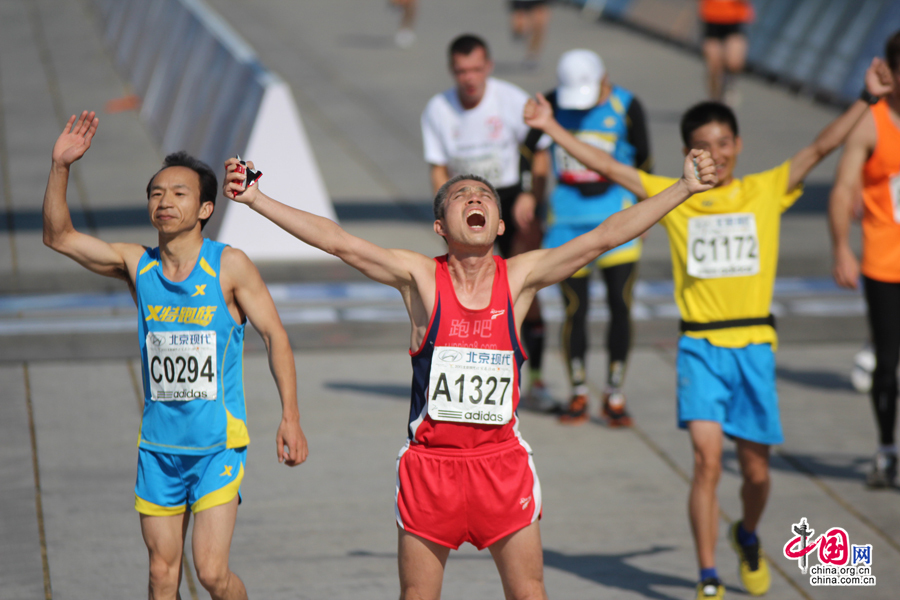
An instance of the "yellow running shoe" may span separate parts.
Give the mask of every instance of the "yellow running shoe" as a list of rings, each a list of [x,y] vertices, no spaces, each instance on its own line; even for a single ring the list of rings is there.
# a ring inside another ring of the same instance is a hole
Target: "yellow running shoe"
[[[740,578],[749,595],[758,596],[764,595],[769,589],[771,580],[768,564],[758,542],[751,545],[742,545],[738,543],[737,531],[740,521],[732,524],[729,531],[729,539],[733,548],[739,557],[739,572]]]
[[[725,593],[725,587],[719,579],[714,577],[710,577],[698,583],[696,600],[723,600]]]

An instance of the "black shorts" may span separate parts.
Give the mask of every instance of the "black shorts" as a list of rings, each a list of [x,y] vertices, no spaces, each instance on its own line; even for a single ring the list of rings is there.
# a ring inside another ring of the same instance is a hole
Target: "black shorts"
[[[538,7],[543,6],[548,4],[548,0],[510,0],[510,9],[513,11],[529,11]]]
[[[704,38],[708,39],[709,38],[723,40],[732,35],[745,35],[745,27],[743,23],[729,23],[725,24],[721,23],[704,23]]]

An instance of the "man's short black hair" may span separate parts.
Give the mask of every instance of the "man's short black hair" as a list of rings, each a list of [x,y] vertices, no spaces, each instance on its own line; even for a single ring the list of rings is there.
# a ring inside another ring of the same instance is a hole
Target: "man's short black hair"
[[[166,156],[163,162],[163,166],[151,178],[147,185],[146,193],[149,201],[153,181],[159,173],[167,168],[179,166],[189,168],[197,173],[200,183],[200,207],[206,202],[211,202],[214,207],[218,191],[218,185],[217,178],[214,172],[207,164],[184,151],[179,151]],[[201,219],[201,231],[205,226],[208,219]]]
[[[492,194],[495,200],[500,218],[502,219],[502,208],[498,192],[494,186],[486,179],[480,176],[472,174],[460,174],[451,178],[441,186],[436,195],[433,202],[433,210],[436,221],[444,219],[446,212],[446,200],[451,186],[461,181],[470,180],[484,184]]]
[[[730,127],[735,137],[739,135],[737,120],[733,111],[725,104],[713,101],[706,101],[695,105],[686,111],[682,117],[680,126],[683,142],[686,147],[690,148],[690,141],[693,134],[698,128],[710,123],[721,123]]]
[[[449,60],[452,62],[454,55],[462,55],[467,56],[473,52],[476,48],[482,48],[485,54],[485,58],[490,59],[490,51],[485,41],[481,38],[472,34],[463,34],[454,39],[449,46],[448,55]]]
[[[892,72],[896,72],[900,66],[900,31],[897,31],[887,40],[885,48],[885,58],[888,65]]]

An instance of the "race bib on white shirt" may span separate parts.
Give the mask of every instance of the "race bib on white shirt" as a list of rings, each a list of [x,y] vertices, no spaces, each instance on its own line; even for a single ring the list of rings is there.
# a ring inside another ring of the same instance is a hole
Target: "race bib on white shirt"
[[[161,401],[215,400],[217,396],[217,370],[216,331],[176,331],[174,332],[148,332],[146,342],[151,401]]]
[[[458,156],[451,158],[448,168],[451,177],[458,175],[477,175],[487,180],[496,186],[502,180],[503,174],[503,165],[500,157],[495,151],[490,153],[476,156]]]
[[[432,358],[429,385],[428,414],[433,420],[463,423],[501,425],[508,423],[513,416],[514,360],[513,351],[487,350],[441,346],[435,348]]]
[[[759,247],[755,217],[752,213],[735,213],[691,218],[688,223],[687,272],[694,277],[704,279],[756,275],[760,270]]]
[[[889,179],[889,187],[891,196],[893,211],[893,218],[896,223],[900,223],[900,174],[897,174]]]

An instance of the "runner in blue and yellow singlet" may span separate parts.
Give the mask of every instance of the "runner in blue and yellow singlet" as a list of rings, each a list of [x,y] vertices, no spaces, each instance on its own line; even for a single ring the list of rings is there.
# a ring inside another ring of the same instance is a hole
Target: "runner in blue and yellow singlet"
[[[681,131],[685,149],[708,149],[716,164],[718,183],[714,189],[694,196],[661,219],[670,239],[676,300],[682,316],[677,367],[678,426],[689,429],[695,458],[689,510],[700,570],[697,598],[722,598],[725,592],[714,565],[718,516],[716,490],[720,472],[723,434],[735,439],[743,480],[743,519],[732,525],[729,536],[739,557],[742,583],[753,596],[767,592],[770,582],[769,570],[755,533],[769,494],[769,447],[783,441],[776,394],[774,352],[777,340],[770,308],[777,264],[780,215],[800,196],[803,179],[822,159],[843,143],[857,121],[867,112],[867,103],[859,100],[824,129],[813,142],[776,168],[739,179],[733,175],[742,147],[735,115],[726,105],[708,101],[692,107],[682,116]],[[552,107],[541,95],[526,106],[526,123],[545,132],[579,161],[645,200],[676,180],[647,174],[576,138],[553,119]],[[866,74],[867,93],[877,98],[890,90],[889,77],[882,65],[873,62]]]
[[[145,406],[141,423],[135,502],[150,560],[150,598],[176,598],[180,576],[184,535],[190,514],[196,515],[193,533],[194,563],[200,581],[214,599],[247,599],[243,583],[228,567],[228,556],[238,507],[248,444],[243,378],[243,337],[248,319],[263,338],[282,404],[282,420],[276,434],[277,458],[292,467],[307,459],[307,443],[299,422],[293,353],[269,292],[252,262],[240,251],[202,237],[201,230],[213,212],[219,185],[212,169],[184,152],[169,155],[147,186],[149,220],[158,231],[159,246],[151,249],[137,244],[111,243],[75,231],[66,200],[69,169],[89,149],[99,121],[93,112],[84,111],[79,118],[72,116],[55,144],[43,208],[45,244],[92,271],[126,281],[137,304]]]

